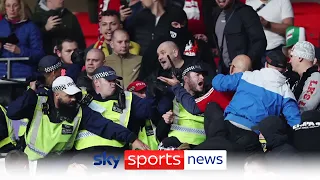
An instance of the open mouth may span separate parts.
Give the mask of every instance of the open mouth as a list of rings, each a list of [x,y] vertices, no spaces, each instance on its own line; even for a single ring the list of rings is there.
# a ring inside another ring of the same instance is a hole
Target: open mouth
[[[203,86],[204,84],[204,82],[200,82],[199,81],[198,86]]]
[[[162,61],[159,63],[164,64],[166,63],[166,61]]]
[[[218,0],[218,2],[220,5],[224,5],[226,1],[227,0]]]

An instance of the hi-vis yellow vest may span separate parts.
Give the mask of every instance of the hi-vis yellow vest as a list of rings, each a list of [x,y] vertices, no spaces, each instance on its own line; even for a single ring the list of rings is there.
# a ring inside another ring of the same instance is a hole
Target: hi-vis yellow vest
[[[145,125],[139,132],[138,137],[138,139],[149,146],[151,150],[156,150],[158,149],[158,145],[159,143],[156,137],[155,132],[155,128],[152,123],[151,120],[146,120]]]
[[[26,118],[22,119],[20,121],[19,131],[18,132],[18,136],[21,137],[25,135],[27,127],[29,120]]]
[[[42,105],[47,102],[47,96],[38,96],[38,100],[34,114],[33,120],[31,122],[30,128],[26,135],[26,147],[24,151],[28,156],[28,160],[37,160],[46,157],[50,153],[55,153],[59,154],[66,150],[70,150],[73,146],[80,124],[82,117],[82,110],[80,107],[78,113],[71,123],[65,121],[58,123],[52,123],[47,115],[43,113]]]
[[[12,121],[7,117],[7,113],[6,109],[2,106],[0,104],[0,109],[1,109],[5,117],[7,126],[8,133],[8,137],[4,138],[6,139],[0,140],[0,148],[4,147],[6,145],[10,144],[10,143],[14,145],[14,146],[16,145],[14,133],[13,127],[12,125]]]
[[[186,111],[182,105],[175,100],[173,102],[173,111],[175,115],[174,120],[169,133],[168,135],[169,137],[173,136],[178,138],[179,139],[181,143],[186,143],[194,145],[198,145],[203,142],[206,138],[204,128],[204,117],[200,116],[193,115]]]
[[[20,124],[18,132],[18,136],[19,138],[25,135],[29,121],[27,118],[22,119],[20,120]],[[48,91],[49,89],[47,87],[43,87],[44,90]],[[28,89],[31,87],[29,86],[26,88]]]
[[[129,122],[131,107],[132,98],[132,94],[131,92],[125,91],[126,101],[126,108],[122,110],[117,106],[118,101],[116,100],[110,100],[105,102],[101,102],[94,100],[89,104],[89,108],[93,110],[102,114],[102,116],[112,121],[125,127],[127,127]],[[111,140],[103,138],[97,135],[86,130],[81,130],[77,136],[75,143],[75,148],[78,150],[86,149],[86,148],[99,146],[103,146],[120,147],[118,148],[124,147],[125,143],[126,142],[120,142],[116,140]]]

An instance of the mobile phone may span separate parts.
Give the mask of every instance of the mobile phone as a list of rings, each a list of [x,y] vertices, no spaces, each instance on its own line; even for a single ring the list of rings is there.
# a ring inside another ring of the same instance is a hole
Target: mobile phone
[[[120,4],[124,6],[123,10],[124,9],[129,8],[129,4],[127,0],[120,0]]]

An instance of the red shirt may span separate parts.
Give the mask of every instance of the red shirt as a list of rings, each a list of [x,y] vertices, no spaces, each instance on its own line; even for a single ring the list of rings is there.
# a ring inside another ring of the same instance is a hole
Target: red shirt
[[[212,87],[205,95],[201,97],[196,99],[196,101],[197,105],[201,112],[204,112],[208,103],[212,102],[216,102],[224,111],[227,106],[228,106],[233,97],[234,93],[227,92],[223,92],[215,91]]]

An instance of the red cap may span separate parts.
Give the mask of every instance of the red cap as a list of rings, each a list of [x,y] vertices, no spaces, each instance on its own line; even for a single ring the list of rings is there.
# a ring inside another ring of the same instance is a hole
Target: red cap
[[[127,90],[133,92],[137,92],[142,90],[146,88],[147,87],[145,83],[141,81],[135,81],[130,84],[129,85],[127,88]]]

